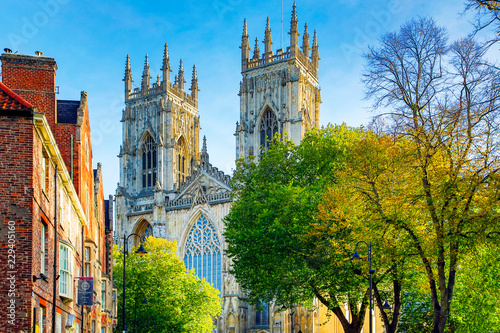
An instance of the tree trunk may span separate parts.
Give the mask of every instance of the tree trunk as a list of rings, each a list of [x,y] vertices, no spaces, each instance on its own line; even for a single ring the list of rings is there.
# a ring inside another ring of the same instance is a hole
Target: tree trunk
[[[402,284],[400,280],[397,276],[397,272],[393,272],[393,289],[394,303],[392,308],[393,312],[392,320],[390,323],[386,313],[382,308],[383,303],[377,288],[376,284],[374,289],[375,293],[375,298],[376,302],[381,314],[385,329],[385,333],[396,333],[397,331],[399,320],[401,305],[401,294]]]
[[[350,311],[350,323],[346,318],[344,313],[340,307],[338,306],[333,307],[329,300],[324,297],[313,287],[314,292],[319,301],[332,311],[339,320],[342,326],[345,333],[360,333],[363,328],[364,321],[369,297],[369,288],[365,293],[361,302],[361,305],[358,309],[358,300],[355,300],[353,304],[348,298],[348,304]]]

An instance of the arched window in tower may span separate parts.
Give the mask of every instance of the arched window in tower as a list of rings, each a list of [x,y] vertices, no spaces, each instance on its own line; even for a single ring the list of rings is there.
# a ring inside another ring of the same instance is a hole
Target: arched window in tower
[[[143,144],[142,155],[142,187],[145,188],[150,187],[155,185],[157,177],[157,152],[155,143],[152,137],[148,134]]]
[[[177,156],[177,181],[179,184],[185,181],[187,174],[186,156],[185,151],[185,145],[182,139],[183,138],[181,138],[178,143]]]
[[[203,278],[213,286],[221,291],[222,279],[222,259],[221,242],[214,226],[204,215],[201,215],[193,226],[188,235],[185,247],[185,254],[184,261],[187,269],[194,268],[196,274],[199,278]]]
[[[271,109],[267,108],[264,112],[261,122],[260,127],[260,140],[261,154],[265,152],[269,146],[270,142],[274,137],[274,136],[278,131],[278,122],[276,117],[274,113]]]
[[[141,242],[146,240],[146,238],[153,235],[153,229],[150,223],[146,220],[143,219],[137,223],[135,228],[134,231],[136,234],[140,235],[140,241],[138,237],[134,237],[135,246],[139,245],[140,243]]]

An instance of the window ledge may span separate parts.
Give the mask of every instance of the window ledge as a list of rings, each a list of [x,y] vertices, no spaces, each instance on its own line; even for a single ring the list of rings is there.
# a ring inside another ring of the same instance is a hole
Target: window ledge
[[[73,298],[69,296],[61,294],[59,296],[64,304],[67,304],[73,301]]]

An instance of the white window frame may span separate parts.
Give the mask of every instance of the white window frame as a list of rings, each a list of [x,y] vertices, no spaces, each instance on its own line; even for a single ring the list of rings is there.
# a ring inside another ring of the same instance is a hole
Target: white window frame
[[[91,264],[87,262],[84,265],[84,276],[89,277],[91,277],[92,276],[91,271]]]
[[[41,273],[45,274],[46,254],[46,249],[45,245],[46,239],[46,227],[44,223],[40,221],[41,228],[40,233],[41,231],[40,238],[40,256],[41,254],[40,262],[40,273]]]
[[[62,333],[62,315],[60,313],[56,313],[56,324],[55,322],[56,328],[56,333]]]
[[[44,332],[44,323],[46,310],[45,307],[40,306],[39,311],[39,332],[42,333]]]
[[[69,246],[65,244],[61,243],[60,246],[59,259],[60,257],[59,270],[60,277],[59,280],[59,295],[71,299],[72,299],[73,295],[73,249]]]
[[[42,154],[42,166],[41,170],[42,178],[42,189],[44,193],[48,194],[49,188],[48,173],[50,169],[49,167],[50,165],[48,154],[43,149]]]

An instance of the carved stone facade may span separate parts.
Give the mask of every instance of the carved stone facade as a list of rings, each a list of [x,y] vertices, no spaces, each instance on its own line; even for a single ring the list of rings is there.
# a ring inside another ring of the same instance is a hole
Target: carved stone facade
[[[302,52],[299,48],[298,41],[298,24],[294,5],[290,31],[290,46],[285,50],[279,49],[274,54],[271,48],[271,32],[268,18],[264,39],[265,53],[260,57],[257,38],[252,58],[249,57],[249,37],[245,19],[241,47],[242,53],[242,80],[240,84],[240,119],[236,126],[236,158],[245,158],[252,156],[259,155],[276,132],[282,137],[289,138],[298,145],[307,131],[314,127],[319,127],[320,109],[320,90],[318,86],[318,48],[316,30],[314,34],[311,56],[309,53],[309,37],[306,24],[303,35]],[[269,123],[266,118],[271,119],[277,126],[267,131]]]
[[[166,44],[162,69],[163,77],[151,85],[148,57],[145,63],[140,88],[132,89],[132,75],[128,55],[125,73],[125,109],[123,113],[123,141],[120,150],[120,182],[116,191],[117,236],[134,232],[143,235],[150,234],[178,242],[178,257],[183,258],[187,267],[194,267],[196,272],[219,289],[223,304],[223,313],[217,320],[217,332],[260,333],[288,333],[297,322],[304,333],[320,332],[318,313],[300,307],[293,310],[293,315],[273,304],[254,307],[240,299],[245,296],[233,277],[227,273],[231,264],[224,254],[226,244],[223,236],[224,226],[223,219],[229,212],[232,204],[230,194],[229,177],[210,164],[205,138],[201,151],[199,145],[198,86],[195,66],[193,70],[190,95],[184,91],[184,72],[182,61],[174,81],[170,81],[170,60]],[[290,33],[290,48],[273,52],[271,48],[271,33],[268,20],[264,40],[265,50],[261,58],[257,43],[253,58],[249,58],[249,46],[247,28],[245,19],[242,43],[242,81],[240,85],[240,119],[236,127],[236,158],[245,158],[262,153],[276,132],[299,143],[308,130],[319,125],[320,91],[318,87],[318,46],[315,32],[310,52],[306,25],[301,52],[298,43],[297,17],[294,4]],[[195,242],[193,234],[200,235]]]

